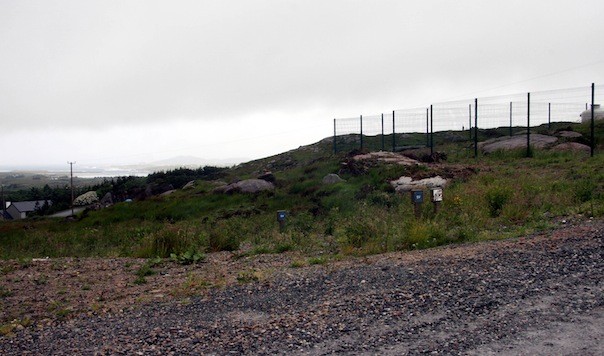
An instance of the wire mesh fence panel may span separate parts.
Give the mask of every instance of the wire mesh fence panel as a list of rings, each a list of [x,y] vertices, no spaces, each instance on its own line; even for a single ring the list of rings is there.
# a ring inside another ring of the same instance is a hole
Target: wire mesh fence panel
[[[371,151],[377,151],[381,150],[381,141],[382,125],[381,114],[376,114],[374,115],[362,115],[363,132],[362,130],[363,138],[363,149]]]
[[[470,134],[471,106],[471,101],[460,101],[441,103],[432,105],[431,119],[431,131],[433,135],[431,142],[433,150],[445,144],[467,141],[471,140]]]
[[[364,147],[369,150],[400,150],[412,148],[436,146],[463,141],[473,142],[473,140],[483,141],[491,138],[526,134],[528,143],[528,134],[533,133],[553,134],[568,127],[567,124],[591,120],[592,86],[514,94],[438,103],[434,104],[429,108],[404,109],[382,114],[364,115],[357,118],[337,119],[334,126],[334,140],[341,150],[347,150]],[[604,86],[594,86],[594,109],[599,110],[598,104],[604,102]],[[479,134],[475,137],[475,125]],[[587,131],[583,126],[582,131]]]
[[[428,113],[427,109],[417,108],[416,109],[398,110],[394,111],[394,122],[395,135],[394,150],[398,151],[405,148],[423,146],[427,146]]]
[[[335,119],[334,132],[335,137],[334,150],[335,152],[348,151],[360,148],[360,135],[361,129],[360,122],[360,118],[342,118],[338,119]]]

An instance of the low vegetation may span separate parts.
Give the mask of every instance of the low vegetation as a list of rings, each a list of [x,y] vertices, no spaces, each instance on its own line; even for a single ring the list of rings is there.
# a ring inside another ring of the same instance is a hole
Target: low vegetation
[[[170,258],[181,264],[203,262],[204,254],[219,251],[238,251],[249,254],[281,253],[295,249],[308,256],[307,261],[297,261],[294,267],[324,263],[333,255],[364,255],[400,250],[427,248],[444,244],[511,237],[549,228],[571,217],[598,217],[604,215],[604,156],[599,145],[595,158],[574,153],[534,150],[531,158],[526,158],[523,152],[497,153],[475,159],[467,141],[451,142],[436,137],[437,149],[449,158],[444,163],[415,166],[401,166],[369,161],[355,164],[345,152],[333,155],[331,142],[327,140],[276,156],[243,164],[229,169],[201,169],[197,176],[182,174],[156,174],[150,179],[159,184],[170,182],[177,188],[196,178],[196,187],[164,197],[154,197],[132,203],[118,203],[105,209],[83,212],[76,221],[52,219],[33,219],[0,223],[0,258],[26,260],[33,257],[95,256],[108,257]],[[404,175],[421,178],[439,175],[449,178],[450,184],[444,189],[444,199],[437,212],[429,201],[421,206],[421,217],[416,219],[409,195],[395,193],[388,182]],[[219,178],[227,182],[258,176],[267,170],[274,173],[276,189],[272,192],[249,195],[213,193],[214,180]],[[127,190],[128,184],[137,184],[134,180],[118,179],[95,187],[101,196],[110,187]],[[320,181],[327,173],[338,173],[346,181],[326,186]],[[288,210],[285,229],[281,230],[276,219],[277,210]],[[136,272],[141,284],[152,271],[152,265]],[[252,272],[241,274],[240,282],[245,283],[259,278]],[[602,142],[604,127],[599,123],[597,142]],[[573,129],[584,133],[588,128],[577,124]]]

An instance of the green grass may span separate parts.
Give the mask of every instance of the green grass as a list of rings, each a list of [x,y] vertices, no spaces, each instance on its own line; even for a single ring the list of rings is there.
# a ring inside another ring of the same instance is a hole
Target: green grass
[[[352,163],[355,169],[342,169],[342,162],[351,163],[344,153],[333,155],[331,142],[321,142],[316,145],[240,165],[227,171],[226,181],[253,177],[265,170],[272,170],[277,179],[275,192],[254,195],[226,195],[212,193],[213,183],[200,181],[194,190],[180,191],[166,198],[155,198],[133,203],[121,203],[99,211],[92,211],[75,222],[46,219],[0,222],[0,259],[20,259],[23,269],[33,257],[120,257],[163,258],[221,251],[236,251],[244,243],[252,245],[250,254],[281,253],[294,250],[308,255],[364,255],[392,251],[425,248],[452,243],[512,237],[550,227],[557,216],[604,216],[604,157],[601,145],[593,158],[571,153],[535,150],[532,158],[526,158],[524,152],[499,152],[474,159],[467,141],[453,142],[452,135],[465,139],[465,133],[436,134],[437,150],[447,153],[448,163],[437,166],[402,166],[379,164]],[[454,178],[444,192],[444,200],[437,215],[429,202],[422,205],[422,219],[415,218],[409,196],[394,193],[388,182],[401,176],[428,177],[437,174]],[[322,185],[321,180],[327,173],[339,173],[347,181],[332,185]],[[276,220],[276,210],[288,210],[285,230],[281,231]],[[480,139],[505,134],[506,130],[481,130]],[[602,142],[604,125],[598,124],[597,141]],[[423,135],[407,137],[410,143],[421,143]],[[576,125],[576,131],[586,131],[585,125]]]

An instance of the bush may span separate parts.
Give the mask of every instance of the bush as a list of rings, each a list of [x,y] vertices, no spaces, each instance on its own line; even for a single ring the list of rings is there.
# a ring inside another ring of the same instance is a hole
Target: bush
[[[512,195],[510,188],[497,186],[493,187],[486,192],[486,198],[489,211],[489,215],[492,217],[498,217],[501,213],[505,204],[508,202]]]

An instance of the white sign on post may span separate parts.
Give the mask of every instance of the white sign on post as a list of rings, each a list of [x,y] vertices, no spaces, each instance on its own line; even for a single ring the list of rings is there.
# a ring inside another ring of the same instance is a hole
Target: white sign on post
[[[443,192],[441,188],[434,188],[436,189],[432,189],[432,201],[435,202],[442,202],[443,198]]]

